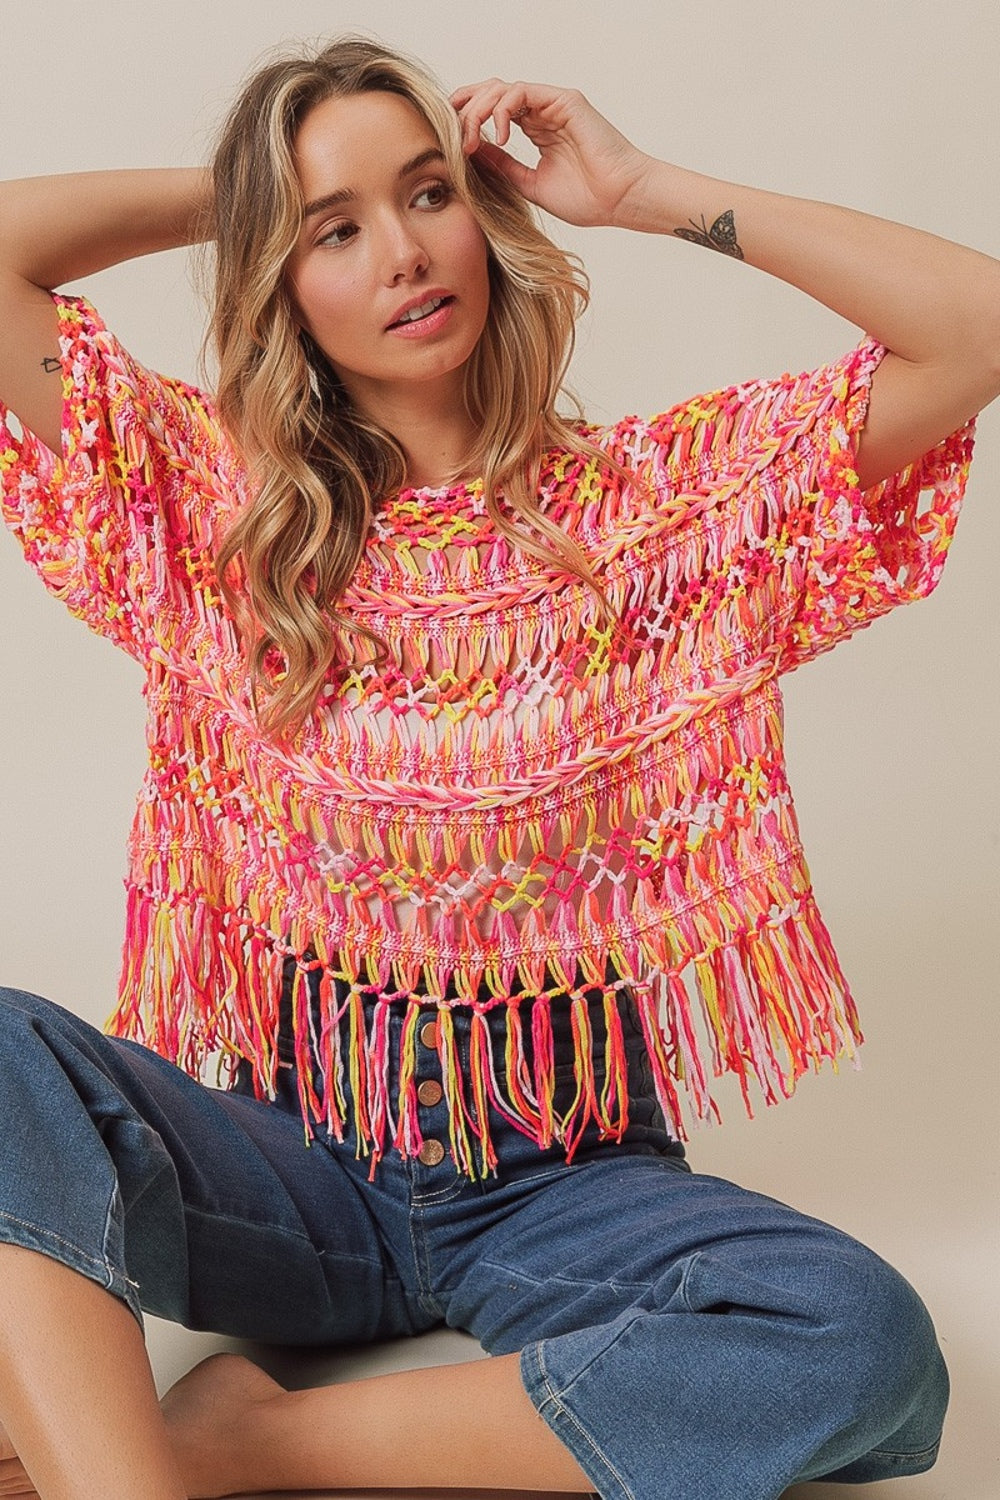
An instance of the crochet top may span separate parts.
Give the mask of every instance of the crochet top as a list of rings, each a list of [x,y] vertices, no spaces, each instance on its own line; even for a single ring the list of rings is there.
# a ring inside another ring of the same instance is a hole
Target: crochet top
[[[628,987],[640,1014],[660,1102],[674,1130],[716,1113],[711,1080],[733,1072],[747,1101],[787,1097],[802,1072],[853,1053],[860,1036],[851,995],[812,891],[784,765],[779,677],[937,584],[956,521],[972,449],[971,424],[892,479],[861,494],[851,462],[881,348],[871,340],[820,370],[703,394],[659,415],[582,429],[636,477],[628,484],[593,460],[555,451],[544,459],[538,504],[582,548],[631,639],[605,628],[586,585],[500,537],[486,512],[480,483],[403,491],[380,506],[342,608],[386,639],[393,664],[349,671],[291,740],[276,745],[258,731],[235,627],[220,598],[212,558],[249,485],[203,391],[137,365],[83,299],[58,296],[65,395],[63,455],[58,458],[9,414],[0,423],[0,474],[6,518],[47,586],[94,629],[122,646],[146,668],[149,761],[129,839],[126,924],[119,1004],[108,1029],[148,1044],[195,1075],[229,1083],[245,1059],[259,1098],[275,1096],[277,1024],[284,966],[293,960],[292,1012],[305,1139],[320,1122],[341,1139],[350,1115],[361,1151],[420,1150],[413,1039],[420,1014],[435,1005],[454,1159],[463,1171],[492,1168],[491,1107],[541,1143],[575,1143],[588,1120],[618,1138],[627,1123],[617,990]],[[553,1113],[550,1003],[571,1007],[577,1087],[569,1113]],[[388,1098],[382,1062],[390,1007],[405,1008],[398,1091]],[[506,1069],[491,1062],[485,1012],[506,1006]],[[455,1006],[471,1010],[469,1059],[461,1063],[451,1022]],[[594,1047],[607,1062],[607,1082],[595,1086]]]

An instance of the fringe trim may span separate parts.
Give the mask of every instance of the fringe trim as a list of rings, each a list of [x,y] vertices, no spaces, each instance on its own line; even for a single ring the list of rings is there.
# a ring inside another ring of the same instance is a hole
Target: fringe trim
[[[321,1128],[340,1141],[352,1133],[358,1156],[370,1156],[372,1172],[388,1148],[415,1157],[422,1145],[417,1093],[417,1025],[436,1010],[440,1067],[448,1113],[450,1153],[459,1172],[484,1177],[498,1165],[490,1122],[501,1119],[545,1148],[559,1142],[571,1161],[588,1126],[594,1123],[602,1139],[621,1139],[628,1125],[628,1069],[618,992],[629,991],[639,1016],[659,1104],[674,1135],[686,1140],[689,1124],[721,1119],[711,1082],[734,1073],[750,1117],[757,1091],[768,1105],[790,1096],[802,1074],[853,1056],[862,1039],[853,999],[810,889],[796,898],[775,918],[731,933],[672,963],[663,963],[665,913],[646,930],[634,919],[624,940],[606,923],[600,945],[579,953],[579,973],[569,974],[564,958],[549,953],[547,969],[527,962],[470,961],[463,970],[429,962],[404,978],[397,962],[328,948],[316,935],[308,948],[220,916],[199,902],[161,903],[133,887],[129,893],[122,999],[107,1029],[151,1047],[202,1080],[215,1059],[215,1082],[231,1080],[241,1059],[251,1062],[257,1098],[276,1098],[279,1012],[286,961],[296,961],[291,991],[291,1041],[306,1142]],[[573,1044],[573,1094],[557,1093],[551,1002],[569,999]],[[397,1089],[392,1097],[389,1025],[393,1010],[403,1008]],[[463,1068],[453,1018],[459,1008],[471,1011],[469,1060]],[[501,1076],[486,1013],[505,1005]],[[595,1036],[594,1016],[603,1016],[603,1037]],[[463,989],[472,972],[483,982]]]

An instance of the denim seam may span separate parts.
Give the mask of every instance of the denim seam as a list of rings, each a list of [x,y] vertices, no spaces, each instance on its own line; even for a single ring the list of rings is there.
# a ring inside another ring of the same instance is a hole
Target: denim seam
[[[112,1235],[115,1231],[116,1225],[115,1210],[116,1204],[121,1206],[122,1222],[124,1218],[124,1206],[122,1201],[119,1182],[116,1174],[110,1196],[106,1213],[102,1243],[103,1261],[106,1267],[112,1267],[112,1260],[109,1250]],[[123,1265],[122,1279],[138,1293],[139,1289],[138,1283],[128,1278],[126,1269]]]
[[[512,1275],[533,1286],[546,1286],[556,1282],[562,1285],[590,1289],[597,1287],[607,1287],[615,1291],[640,1293],[652,1290],[654,1283],[649,1281],[635,1282],[610,1279],[599,1280],[574,1277],[558,1272],[538,1277],[530,1275],[521,1267],[508,1265],[501,1260],[488,1257],[479,1262],[483,1267],[497,1270],[506,1275]]]
[[[110,1282],[117,1278],[119,1274],[106,1258],[96,1257],[85,1251],[75,1243],[51,1230],[20,1218],[4,1210],[0,1210],[0,1217],[5,1221],[43,1237],[70,1250],[82,1260],[101,1270]],[[122,1272],[121,1279],[131,1286],[137,1289],[137,1284],[131,1281]]]
[[[900,1459],[908,1462],[919,1461],[933,1457],[938,1451],[940,1447],[940,1440],[921,1450],[889,1450],[877,1447],[870,1449],[863,1457],[881,1457],[893,1459]]]
[[[205,1208],[195,1204],[183,1204],[183,1213],[185,1218],[194,1217],[244,1226],[249,1229],[260,1230],[273,1234],[282,1234],[287,1238],[306,1242],[313,1249],[317,1248],[305,1230],[296,1229],[269,1219],[250,1218],[243,1214],[233,1214],[221,1209],[217,1210]]]
[[[681,1276],[678,1293],[683,1304],[688,1312],[696,1313],[699,1309],[692,1304],[688,1294],[688,1289],[691,1278],[702,1257],[704,1252],[699,1250],[689,1257]]]
[[[467,1180],[462,1180],[456,1183],[449,1182],[447,1186],[420,1191],[411,1190],[410,1197],[412,1204],[418,1209],[428,1207],[435,1207],[448,1202],[461,1194],[468,1185]]]
[[[635,1500],[634,1492],[589,1432],[571,1410],[564,1404],[561,1393],[554,1388],[545,1364],[542,1342],[527,1346],[522,1352],[522,1359],[533,1359],[537,1367],[539,1381],[544,1386],[545,1398],[536,1408],[544,1418],[544,1408],[550,1405],[555,1414],[565,1420],[589,1451],[619,1486],[626,1500]]]
[[[174,1174],[176,1170],[174,1163],[169,1161],[164,1163],[152,1176],[147,1179],[134,1195],[127,1206],[122,1201],[123,1219],[123,1224],[127,1223],[128,1218],[135,1208],[151,1190],[159,1184],[161,1177]],[[115,1190],[120,1194],[120,1180],[116,1177],[116,1185]]]
[[[443,1317],[444,1311],[440,1300],[433,1287],[433,1273],[429,1240],[424,1223],[420,1205],[411,1193],[407,1211],[407,1227],[411,1254],[416,1275],[419,1301],[426,1311],[432,1311]]]
[[[318,1259],[337,1264],[357,1265],[366,1268],[370,1266],[370,1260],[363,1254],[354,1254],[319,1244],[305,1232],[266,1220],[251,1219],[246,1217],[202,1208],[195,1205],[184,1205],[183,1212],[185,1221],[192,1218],[238,1225],[254,1230],[261,1230],[269,1234],[282,1234],[285,1238],[305,1245],[315,1253]],[[401,1281],[399,1277],[394,1274],[390,1279]]]

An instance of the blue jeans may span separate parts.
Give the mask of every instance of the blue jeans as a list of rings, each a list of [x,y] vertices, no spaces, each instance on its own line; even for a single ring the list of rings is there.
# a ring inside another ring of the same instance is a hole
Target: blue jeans
[[[519,1351],[523,1383],[539,1412],[608,1500],[763,1500],[806,1478],[860,1482],[923,1471],[935,1459],[947,1397],[947,1377],[928,1314],[910,1286],[876,1255],[833,1228],[728,1182],[693,1173],[668,1135],[651,1090],[641,1034],[627,993],[621,1001],[629,1048],[631,1123],[621,1144],[585,1136],[570,1167],[557,1148],[543,1150],[498,1118],[499,1171],[479,1182],[458,1174],[447,1153],[438,1165],[387,1154],[371,1182],[367,1163],[323,1133],[306,1149],[288,1035],[278,1038],[285,1064],[276,1102],[256,1101],[242,1075],[231,1093],[207,1088],[143,1047],[107,1037],[55,1004],[18,992],[0,990],[0,1117],[3,1121],[0,1238],[50,1255],[105,1286],[142,1320],[142,1309],[193,1328],[286,1345],[356,1343],[421,1332],[444,1323],[471,1332],[491,1355]],[[447,1137],[445,1104],[421,1106],[424,1138]],[[437,1053],[423,1048],[419,1075],[436,1080]],[[571,1058],[572,1040],[555,1007],[558,1044]],[[563,1065],[559,1086],[574,1086]]]

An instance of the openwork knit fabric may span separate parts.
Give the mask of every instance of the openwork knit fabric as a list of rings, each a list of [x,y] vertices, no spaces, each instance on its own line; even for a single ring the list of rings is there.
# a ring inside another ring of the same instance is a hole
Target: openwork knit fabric
[[[544,1144],[561,1140],[570,1154],[590,1119],[610,1138],[625,1129],[625,1075],[616,991],[626,985],[640,1011],[660,1101],[675,1130],[714,1113],[713,1079],[735,1073],[747,1101],[785,1097],[803,1072],[852,1053],[860,1037],[851,995],[811,889],[785,770],[778,678],[893,608],[936,587],[956,521],[972,446],[968,427],[889,482],[861,495],[851,462],[880,348],[869,341],[827,368],[702,395],[660,415],[587,431],[636,476],[629,485],[576,455],[548,454],[539,502],[582,548],[632,636],[623,644],[600,625],[587,587],[497,536],[477,485],[401,492],[381,508],[343,606],[387,639],[395,665],[355,670],[283,749],[258,733],[234,627],[219,598],[212,557],[247,488],[205,393],[137,366],[84,300],[60,297],[65,388],[65,458],[58,460],[12,419],[0,427],[5,516],[48,587],[92,627],[128,650],[148,671],[149,761],[129,842],[127,921],[120,1003],[108,1027],[149,1045],[200,1077],[213,1057],[222,1081],[248,1058],[260,1097],[273,1094],[282,966],[294,959],[293,1022],[306,1136],[323,1123],[339,1137],[353,1121],[361,1151],[416,1153],[422,1145],[414,1076],[418,1017],[435,1005],[454,1159],[465,1172],[492,1168],[491,1108]],[[576,1041],[576,1099],[555,1114],[550,1007],[569,1007]],[[389,1007],[405,1008],[400,1086],[391,1099],[384,1084]],[[491,1061],[484,1012],[506,1006],[506,1068]],[[470,1056],[459,1058],[451,1022],[456,1006],[473,1011]],[[310,972],[318,971],[319,1010],[306,1002]],[[594,1049],[607,1064],[595,1085]]]

